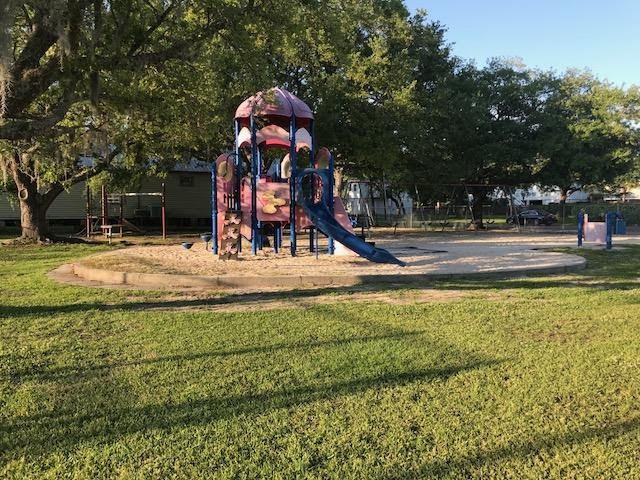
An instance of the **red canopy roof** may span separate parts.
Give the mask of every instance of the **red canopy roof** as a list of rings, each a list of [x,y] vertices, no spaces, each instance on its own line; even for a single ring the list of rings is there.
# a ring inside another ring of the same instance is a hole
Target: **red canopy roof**
[[[274,87],[267,92],[259,92],[255,95],[245,100],[237,109],[235,115],[235,119],[242,119],[249,118],[252,113],[262,116],[274,116],[291,118],[294,114],[296,118],[310,120],[314,118],[313,113],[307,104],[291,93],[278,87]]]

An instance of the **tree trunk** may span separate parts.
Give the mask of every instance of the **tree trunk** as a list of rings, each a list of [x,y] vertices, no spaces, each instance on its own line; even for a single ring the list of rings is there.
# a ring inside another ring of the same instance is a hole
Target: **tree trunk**
[[[474,189],[469,192],[473,195],[473,199],[471,203],[471,208],[472,220],[470,228],[476,230],[485,229],[486,227],[483,220],[483,202],[487,196],[487,192],[482,188],[477,188],[479,189]]]
[[[51,237],[48,227],[46,216],[46,209],[39,200],[38,195],[34,198],[30,197],[25,200],[20,199],[21,233],[21,237],[25,239],[41,242],[50,241]]]
[[[49,189],[46,193],[39,193],[37,180],[21,170],[18,154],[16,154],[15,158],[10,164],[12,176],[16,186],[20,209],[21,227],[21,238],[28,240],[40,242],[46,242],[54,239],[50,232],[46,216],[47,211],[52,202],[63,190],[61,184],[56,184]]]
[[[473,215],[472,224],[472,228],[477,230],[486,228],[485,227],[483,219],[482,198],[477,198],[474,194],[474,198],[472,204],[472,211]]]
[[[565,227],[565,223],[566,215],[565,216],[566,209],[566,202],[568,195],[568,189],[566,188],[561,188],[560,195],[560,205],[561,223],[561,227],[563,231]]]
[[[398,213],[398,216],[404,216],[406,213],[403,202],[394,195],[390,193],[389,198],[395,205]]]

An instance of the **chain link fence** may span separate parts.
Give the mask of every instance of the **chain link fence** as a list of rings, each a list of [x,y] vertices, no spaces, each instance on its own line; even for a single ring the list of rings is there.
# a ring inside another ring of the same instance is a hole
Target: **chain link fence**
[[[469,207],[465,205],[426,205],[409,209],[401,214],[383,213],[378,212],[367,215],[355,215],[354,219],[359,227],[379,227],[416,228],[435,231],[442,230],[464,230],[468,228],[473,219]],[[616,211],[625,219],[627,225],[640,225],[640,203],[614,203],[601,202],[597,203],[573,203],[565,204],[564,208],[558,204],[517,206],[516,211],[531,210],[540,210],[556,215],[558,219],[558,225],[572,226],[576,224],[577,213],[581,210],[588,214],[593,221],[603,221],[607,212]],[[483,222],[490,227],[505,227],[509,224],[508,219],[512,213],[508,205],[497,203],[483,205],[482,210]]]

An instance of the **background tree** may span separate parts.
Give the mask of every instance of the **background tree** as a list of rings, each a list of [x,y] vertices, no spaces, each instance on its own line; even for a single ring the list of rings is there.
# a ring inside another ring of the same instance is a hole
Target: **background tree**
[[[564,217],[564,206],[567,198],[572,192],[588,187],[604,188],[617,184],[619,178],[631,171],[638,162],[639,131],[637,127],[638,95],[636,88],[626,90],[598,80],[589,72],[570,71],[553,80],[555,87],[547,99],[539,137],[540,152],[535,179],[546,188],[559,188],[561,208]]]
[[[471,65],[461,65],[449,79],[443,94],[448,107],[440,119],[435,137],[441,139],[442,168],[433,177],[437,182],[466,185],[465,193],[471,194],[473,200],[471,206],[475,227],[483,228],[482,204],[497,186],[525,184],[531,182],[533,168],[536,158],[536,139],[540,117],[549,85],[546,77],[540,73],[528,70],[510,61],[495,59],[481,70]]]

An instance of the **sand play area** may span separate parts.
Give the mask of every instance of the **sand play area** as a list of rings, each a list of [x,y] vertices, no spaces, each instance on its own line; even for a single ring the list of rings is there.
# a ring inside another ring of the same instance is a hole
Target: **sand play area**
[[[357,256],[330,256],[323,252],[317,255],[301,248],[297,257],[291,257],[287,249],[277,254],[267,248],[255,257],[245,250],[238,260],[220,260],[199,241],[189,250],[183,248],[180,241],[170,245],[132,246],[88,257],[72,265],[66,265],[67,272],[85,280],[107,284],[123,284],[145,288],[199,287],[262,288],[332,286],[382,282],[411,282],[452,277],[495,276],[562,273],[583,269],[587,262],[579,255],[551,251],[550,248],[575,246],[574,235],[534,233],[482,233],[475,234],[434,234],[403,236],[381,236],[374,238],[377,246],[385,248],[405,262],[407,267],[374,263]],[[617,238],[616,245],[638,242],[638,237],[629,236]],[[603,248],[596,244],[585,248]]]
[[[556,266],[560,264],[572,264],[580,261],[580,257],[554,252],[531,250],[527,244],[493,241],[479,241],[473,238],[465,239],[444,239],[430,242],[425,239],[401,240],[388,238],[376,240],[376,245],[385,248],[408,264],[404,267],[388,264],[373,263],[359,256],[330,256],[323,252],[317,256],[313,253],[300,249],[296,257],[292,257],[286,249],[277,254],[266,249],[253,256],[248,252],[243,252],[238,260],[220,260],[204,247],[204,243],[196,243],[189,251],[180,245],[146,246],[135,246],[90,257],[82,263],[98,268],[141,273],[157,273],[203,275],[297,276],[304,275],[379,275],[384,274],[403,275],[431,273],[475,273],[511,269],[530,269]]]

